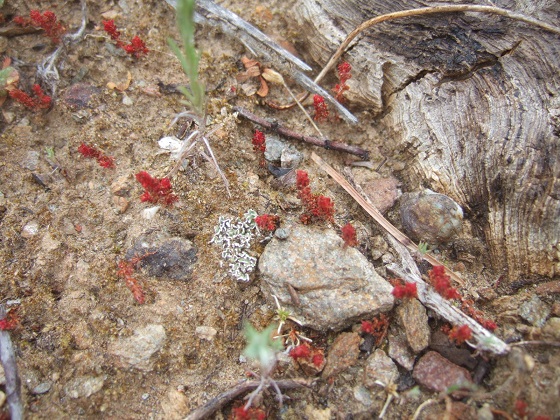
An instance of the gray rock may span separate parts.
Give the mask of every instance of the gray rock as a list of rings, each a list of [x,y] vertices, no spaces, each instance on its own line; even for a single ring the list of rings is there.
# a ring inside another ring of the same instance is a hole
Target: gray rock
[[[541,300],[535,294],[532,299],[522,304],[519,309],[518,313],[524,320],[537,327],[542,327],[545,323],[550,313],[550,309],[548,305]]]
[[[43,382],[38,385],[34,387],[31,391],[32,394],[37,395],[46,393],[51,389],[52,385],[52,383],[50,382]]]
[[[284,240],[272,239],[266,247],[259,260],[259,268],[261,275],[261,290],[273,305],[272,295],[277,296],[282,305],[306,326],[318,330],[339,330],[351,325],[355,322],[391,310],[394,300],[391,294],[392,286],[377,274],[373,267],[359,251],[350,247],[344,248],[342,239],[332,230],[305,226],[295,225],[289,237]],[[299,307],[294,307],[286,284],[291,285],[297,292],[300,303]]]
[[[409,193],[405,194],[401,197],[400,210],[401,217],[404,230],[413,240],[425,242],[429,244],[436,245],[446,243],[458,235],[462,229],[463,212],[461,207],[449,197],[427,190],[419,193]]]
[[[82,376],[71,379],[64,388],[66,395],[73,399],[82,398],[87,398],[94,394],[102,389],[104,382],[105,378],[102,376],[93,377],[95,376]]]
[[[96,87],[92,85],[85,83],[76,83],[67,89],[63,97],[63,99],[66,105],[74,109],[81,109],[90,107],[93,96],[98,94],[102,91]]]
[[[298,151],[294,148],[292,146],[288,146],[288,147],[282,150],[281,157],[281,166],[284,168],[294,168],[298,166],[301,161],[302,161],[303,157],[302,153]]]
[[[383,385],[396,384],[398,380],[399,376],[398,368],[391,359],[387,356],[383,350],[378,349],[367,359],[364,374],[364,383],[365,387],[372,389],[380,386],[377,381],[382,383]]]
[[[281,161],[281,157],[284,150],[289,148],[295,151],[290,145],[290,144],[280,139],[277,135],[273,134],[266,134],[266,143],[265,159],[270,162],[274,162]]]
[[[410,349],[407,344],[406,336],[400,327],[396,328],[389,327],[388,340],[389,345],[388,350],[388,355],[402,367],[409,371],[413,369],[416,356]]]
[[[439,392],[443,392],[450,386],[463,383],[473,383],[470,374],[467,370],[452,363],[434,351],[429,351],[418,361],[414,369],[413,374],[414,379],[420,384],[433,391]]]
[[[413,352],[418,353],[425,349],[428,346],[430,337],[430,329],[428,323],[428,318],[425,307],[416,299],[405,299],[399,306],[396,311],[398,322],[403,328],[405,332],[407,341],[409,346]]]
[[[364,405],[366,406],[370,406],[373,404],[373,400],[369,391],[362,385],[358,385],[353,388],[353,390],[354,398],[359,402]]]
[[[39,152],[35,151],[28,151],[25,159],[22,163],[23,167],[32,171],[36,170],[39,162],[39,158],[40,156]]]
[[[108,352],[113,355],[118,357],[121,366],[126,367],[132,367],[140,370],[147,371],[152,370],[153,361],[149,359],[162,348],[166,340],[166,332],[162,325],[151,324],[134,331],[134,335],[130,337],[120,338],[114,342],[109,347]]]
[[[193,265],[197,259],[197,250],[193,243],[185,239],[177,237],[167,237],[158,232],[147,235],[143,235],[136,240],[133,247],[126,252],[125,259],[130,260],[135,257],[146,256],[139,261],[140,267],[145,268],[150,276],[159,277],[167,277],[174,280],[190,280],[193,269]]]

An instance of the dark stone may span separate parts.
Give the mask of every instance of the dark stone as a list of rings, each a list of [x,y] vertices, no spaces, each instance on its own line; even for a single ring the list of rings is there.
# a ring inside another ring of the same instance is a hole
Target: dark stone
[[[90,102],[93,95],[99,94],[100,90],[94,86],[86,83],[76,83],[67,89],[63,97],[65,104],[75,109],[81,109],[85,108],[90,107]]]
[[[137,239],[133,247],[126,252],[125,259],[130,260],[136,257],[140,257],[139,266],[147,271],[150,276],[159,277],[166,277],[175,280],[180,280],[185,281],[189,280],[193,270],[193,265],[197,259],[197,250],[193,243],[183,238],[175,237],[161,237],[157,234],[143,235]]]
[[[451,362],[439,354],[433,351],[429,351],[418,361],[414,368],[413,375],[414,379],[420,384],[433,391],[440,392],[446,391],[451,385],[468,384],[472,384],[471,375],[467,370]]]

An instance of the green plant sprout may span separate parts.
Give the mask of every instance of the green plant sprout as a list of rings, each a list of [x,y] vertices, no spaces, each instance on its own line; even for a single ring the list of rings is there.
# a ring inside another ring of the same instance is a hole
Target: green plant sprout
[[[425,242],[420,241],[418,245],[418,251],[419,251],[421,255],[425,255],[429,250],[429,244]]]
[[[278,298],[274,295],[272,295],[275,301],[277,307],[275,319],[279,320],[280,322],[277,330],[277,334],[280,334],[282,327],[288,319],[296,323],[301,326],[302,322],[293,317],[290,311],[280,305]]]
[[[272,385],[277,393],[280,405],[282,405],[283,397],[281,392],[275,381],[270,377],[276,365],[277,359],[277,353],[283,350],[283,345],[281,340],[272,338],[272,333],[275,328],[274,324],[270,325],[261,332],[257,331],[250,323],[245,323],[245,333],[247,344],[244,353],[247,357],[257,361],[260,366],[260,385],[248,396],[248,400],[244,408],[245,411],[249,409],[255,397],[261,392],[263,388]]]
[[[178,0],[177,5],[177,23],[180,33],[183,45],[184,53],[180,49],[177,44],[173,39],[168,39],[169,46],[180,62],[182,67],[190,82],[190,90],[183,86],[177,87],[186,99],[183,103],[187,104],[196,112],[200,115],[205,115],[205,87],[199,80],[199,76],[198,71],[200,56],[195,47],[194,39],[195,29],[194,16],[195,0]]]
[[[45,151],[48,159],[54,159],[55,155],[54,147],[50,146],[46,147],[45,146]]]
[[[171,124],[172,127],[179,119],[184,118],[196,124],[197,128],[189,134],[178,153],[178,162],[166,177],[174,175],[178,170],[182,162],[189,154],[199,141],[203,142],[209,156],[202,152],[201,153],[207,160],[212,162],[223,181],[230,198],[229,184],[216,159],[209,143],[208,136],[218,129],[207,132],[207,120],[206,93],[204,85],[199,80],[199,68],[200,56],[195,46],[195,25],[194,18],[195,0],[177,0],[176,6],[177,16],[177,24],[182,42],[183,51],[174,40],[168,39],[168,45],[179,61],[185,74],[189,80],[189,88],[182,86],[178,88],[185,98],[182,102],[189,107],[192,111],[181,112],[176,116]]]

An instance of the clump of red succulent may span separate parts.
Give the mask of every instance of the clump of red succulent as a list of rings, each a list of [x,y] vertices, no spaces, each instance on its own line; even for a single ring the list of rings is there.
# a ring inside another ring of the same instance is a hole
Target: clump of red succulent
[[[134,56],[135,58],[139,58],[143,55],[146,55],[149,51],[144,41],[138,36],[134,36],[128,44],[121,40],[121,32],[117,28],[114,20],[102,21],[104,30],[116,43],[117,47],[121,48],[127,53]]]
[[[323,221],[334,222],[334,203],[330,198],[323,195],[313,194],[309,185],[309,178],[307,172],[300,170],[296,170],[296,186],[298,190],[298,195],[306,211],[299,217],[303,224],[308,224],[316,220]]]
[[[471,317],[478,322],[485,328],[491,331],[497,330],[497,324],[493,320],[485,318],[483,312],[479,310],[474,307],[474,301],[471,299],[461,298],[461,307],[462,311]]]
[[[337,67],[337,71],[340,83],[336,84],[333,90],[335,94],[335,99],[340,103],[344,102],[343,92],[350,89],[346,82],[351,78],[350,72],[352,68],[348,62],[340,62]]]
[[[33,93],[35,97],[33,98],[28,94],[21,90],[16,88],[9,90],[9,96],[16,101],[31,109],[36,110],[43,109],[47,109],[51,106],[52,100],[51,96],[46,95],[42,89],[39,84],[34,84],[32,88]]]
[[[255,130],[252,140],[253,149],[259,159],[260,167],[266,167],[266,161],[264,155],[266,148],[266,141],[264,133],[258,130]]]
[[[341,232],[342,238],[344,242],[344,246],[346,247],[350,246],[351,247],[358,246],[357,235],[355,228],[349,223],[348,223],[341,228]]]
[[[306,374],[313,375],[322,371],[326,363],[323,350],[312,345],[306,342],[291,349],[289,355],[296,361]]]
[[[19,323],[19,318],[17,314],[17,308],[14,308],[9,310],[4,318],[0,320],[0,330],[3,331],[7,331],[14,330],[17,326]]]
[[[166,205],[171,205],[179,198],[173,193],[171,183],[169,179],[165,177],[160,179],[152,176],[143,170],[135,175],[137,181],[141,184],[144,189],[144,192],[140,198],[142,202],[159,203]]]
[[[417,288],[417,284],[412,282],[404,282],[400,279],[396,279],[396,281],[392,282],[394,287],[391,293],[395,298],[400,299],[406,299],[417,298],[418,296]]]
[[[468,325],[463,325],[461,326],[455,326],[449,331],[448,335],[449,339],[459,345],[472,338],[472,331]]]
[[[56,14],[49,10],[42,13],[37,10],[31,10],[28,18],[17,16],[12,19],[14,23],[20,26],[34,26],[39,27],[44,30],[46,36],[50,38],[52,42],[56,44],[60,42],[62,35],[66,32],[66,28],[58,20]]]
[[[329,117],[329,113],[327,105],[323,97],[317,94],[313,95],[314,116],[314,120],[321,122],[327,121]]]
[[[265,141],[266,141],[264,133],[259,130],[255,130],[252,140],[253,148],[255,152],[263,152],[263,154],[266,150],[266,146]]]
[[[434,266],[429,272],[429,277],[432,285],[439,294],[446,299],[450,300],[453,299],[460,299],[461,297],[459,293],[456,289],[451,286],[451,280],[449,276],[445,273],[445,266]]]
[[[266,413],[262,410],[258,408],[251,407],[246,410],[244,405],[232,408],[231,416],[231,420],[264,420],[267,418]]]
[[[82,154],[85,158],[93,158],[97,159],[99,165],[105,168],[114,168],[114,159],[111,157],[106,155],[96,148],[92,146],[89,146],[83,143],[78,147],[78,152]]]
[[[389,318],[384,314],[380,314],[371,321],[363,320],[361,323],[361,332],[364,334],[369,334],[373,336],[375,340],[375,346],[378,347],[381,343],[387,334],[388,329],[389,325]]]
[[[119,262],[118,267],[117,276],[123,278],[126,285],[132,293],[135,299],[139,304],[143,304],[145,301],[145,296],[142,287],[139,282],[134,276],[135,266],[138,260],[133,258],[130,262],[125,260]]]
[[[278,227],[280,223],[280,217],[276,215],[264,214],[256,217],[255,221],[259,229],[266,232],[274,232]]]

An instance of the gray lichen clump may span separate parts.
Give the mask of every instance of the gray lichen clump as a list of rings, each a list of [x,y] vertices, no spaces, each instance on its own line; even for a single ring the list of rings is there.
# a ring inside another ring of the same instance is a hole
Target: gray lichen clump
[[[249,254],[252,239],[255,237],[258,231],[255,221],[257,214],[254,210],[250,209],[244,214],[243,218],[230,219],[223,216],[219,217],[218,224],[215,228],[215,232],[211,242],[221,246],[223,250],[221,255],[223,259],[229,263],[229,274],[238,281],[247,282],[250,280],[249,274],[254,271],[258,259]]]

